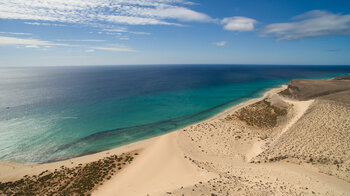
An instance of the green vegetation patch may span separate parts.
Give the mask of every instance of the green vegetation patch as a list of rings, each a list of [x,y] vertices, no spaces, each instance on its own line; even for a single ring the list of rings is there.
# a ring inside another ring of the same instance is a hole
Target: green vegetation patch
[[[80,164],[74,168],[70,168],[63,166],[53,172],[47,171],[49,170],[44,171],[38,175],[29,176],[25,175],[22,179],[12,182],[0,182],[0,195],[72,195],[90,195],[93,189],[99,185],[102,185],[104,181],[109,180],[114,174],[133,161],[134,157],[129,154],[123,154],[119,156],[114,155],[92,162],[85,164]],[[120,165],[117,169],[117,164]]]
[[[272,128],[276,126],[278,121],[278,117],[284,116],[287,115],[287,109],[277,107],[273,105],[265,99],[261,101],[260,101],[248,106],[241,109],[231,116],[226,117],[228,120],[233,118],[238,119],[246,123],[247,125],[264,129],[268,129]]]
[[[289,89],[289,88],[286,89],[278,93],[280,95],[287,97],[291,97],[292,95],[292,94]]]

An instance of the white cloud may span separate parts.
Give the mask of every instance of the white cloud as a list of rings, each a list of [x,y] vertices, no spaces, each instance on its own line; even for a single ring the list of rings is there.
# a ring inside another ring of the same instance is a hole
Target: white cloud
[[[176,25],[176,23],[172,23],[157,19],[153,18],[142,17],[134,16],[128,16],[110,15],[98,15],[97,18],[101,21],[105,21],[113,23],[121,24],[138,25]]]
[[[266,26],[261,30],[262,36],[270,36],[275,38],[278,40],[295,40],[305,38],[325,36],[342,35],[350,35],[350,15],[334,14],[326,11],[314,10],[301,15],[297,16],[293,18],[294,22],[284,23],[274,23]]]
[[[114,34],[129,33],[139,35],[149,35],[152,33],[144,32],[130,31],[125,27],[119,27],[115,28],[107,28],[102,30],[105,31],[109,33],[110,34]]]
[[[171,19],[175,19],[183,21],[192,21],[203,22],[207,22],[212,20],[208,15],[194,11],[190,9],[183,7],[167,5],[163,5],[153,8],[144,7],[126,6],[123,8],[123,12],[127,14],[148,17],[153,18],[164,19],[168,18]]]
[[[72,39],[74,40],[64,39],[58,39],[55,41],[68,42],[104,42],[107,40],[100,40],[92,39],[80,40],[76,40]]]
[[[0,46],[6,46],[10,45],[19,46],[24,46],[28,48],[39,48],[39,46],[70,46],[72,45],[57,43],[35,39],[27,39],[14,37],[0,36]]]
[[[140,32],[130,31],[129,33],[135,34],[138,35],[149,35],[152,33],[146,32]]]
[[[106,51],[119,52],[135,52],[134,50],[126,47],[121,46],[123,47],[91,47],[92,50],[102,50]]]
[[[33,25],[40,26],[41,24],[42,23],[34,22],[24,22],[24,24]]]
[[[127,28],[123,27],[119,27],[121,28],[113,28],[107,29],[103,29],[103,31],[114,32],[118,32],[119,33],[124,32],[128,32]]]
[[[257,21],[251,18],[244,17],[238,16],[234,16],[236,17],[230,17],[222,19],[221,22],[224,26],[225,31],[226,30],[233,31],[252,31],[254,30],[254,26],[257,22]]]
[[[62,24],[57,24],[37,22],[32,21],[39,21],[67,23],[90,24],[103,24],[103,22],[108,22],[114,24],[145,25],[181,25],[176,22],[168,20],[207,22],[212,20],[208,15],[193,10],[187,7],[193,4],[193,3],[183,0],[64,0],[66,1],[58,0],[2,0],[0,3],[0,18],[7,19],[34,20],[26,23],[26,24],[37,25],[60,25]]]
[[[214,42],[213,45],[220,46],[224,46],[228,43],[226,41],[222,41],[220,42]]]
[[[67,26],[63,24],[51,23],[46,23],[32,22],[24,22],[24,24],[32,25],[41,26]]]
[[[0,32],[0,34],[14,35],[33,35],[30,33],[25,33],[11,32]]]
[[[104,29],[102,30],[106,33],[104,34],[111,35],[115,35],[121,39],[128,40],[129,38],[124,36],[126,36],[126,34],[144,35],[150,35],[150,33],[146,32],[129,31],[127,28],[123,27],[116,27],[114,28],[110,28]]]
[[[120,52],[135,52],[135,50],[125,46],[110,46],[112,45],[106,46],[98,46],[80,45],[76,45],[61,43],[54,42],[50,41],[46,41],[37,39],[27,39],[15,37],[0,36],[0,46],[13,46],[19,48],[34,48],[38,49],[45,50],[50,48],[59,46],[60,47],[86,47],[88,48],[84,51],[88,53],[94,52],[97,50],[105,51]],[[56,40],[59,41],[72,41],[85,42],[83,41],[90,42],[103,42],[106,40]],[[126,36],[124,40],[128,39]],[[124,38],[119,38],[122,39]]]
[[[27,45],[24,47],[29,48],[39,48],[39,46],[37,45]]]

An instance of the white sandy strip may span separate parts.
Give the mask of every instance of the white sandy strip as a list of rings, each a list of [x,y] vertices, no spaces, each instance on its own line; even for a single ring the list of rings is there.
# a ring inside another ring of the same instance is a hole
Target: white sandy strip
[[[294,115],[288,122],[286,126],[282,129],[278,136],[268,145],[271,146],[295,124],[304,114],[308,109],[310,106],[314,101],[314,100],[305,101],[301,101],[293,100],[287,98],[283,98],[281,97],[283,101],[293,105],[293,109]],[[254,157],[258,155],[263,152],[263,143],[255,143],[254,146],[248,154],[247,152],[246,158],[248,162]]]
[[[71,167],[75,167],[79,164],[83,164],[91,162],[96,161],[105,157],[107,157],[113,154],[117,154],[117,155],[137,150],[141,150],[145,148],[159,138],[157,137],[152,138],[133,143],[123,146],[93,154],[62,161],[50,163],[40,164],[24,164],[9,162],[0,162],[0,181],[12,181],[20,179],[25,175],[36,175],[46,170],[55,171],[53,170],[57,169],[62,166]]]
[[[272,143],[272,144],[276,141],[292,127],[304,114],[308,109],[310,106],[314,101],[315,100],[302,101],[292,100],[285,98],[283,98],[283,101],[293,105],[294,115],[294,116],[282,130]]]
[[[303,101],[293,100],[279,96],[282,100],[292,105],[293,105],[293,110],[294,116],[290,119],[286,125],[281,131],[278,136],[274,139],[270,145],[274,144],[279,138],[283,135],[301,118],[308,109],[310,106],[314,101],[314,100]],[[263,152],[263,148],[264,144],[263,142],[255,142],[252,147],[250,151],[246,154],[246,159],[248,163],[253,157],[254,157],[258,155]],[[266,92],[263,97],[258,99],[263,99],[270,96],[270,97],[277,94],[276,93],[288,87],[284,85],[280,88],[276,88]],[[247,102],[243,103],[243,107],[247,105],[246,103]]]
[[[159,137],[154,143],[144,149],[131,165],[127,167],[117,175],[94,192],[93,195],[101,196],[112,195],[124,196],[155,195],[165,194],[165,192],[173,190],[182,186],[184,187],[192,185],[201,181],[207,181],[212,178],[217,177],[217,175],[198,168],[192,162],[185,158],[177,143],[177,138],[178,132],[173,132]]]

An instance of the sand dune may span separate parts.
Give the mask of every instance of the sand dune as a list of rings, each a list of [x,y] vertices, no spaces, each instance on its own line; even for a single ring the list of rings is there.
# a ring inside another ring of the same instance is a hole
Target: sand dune
[[[277,137],[274,138],[274,142],[279,141],[280,137],[284,134],[300,119],[305,113],[309,108],[314,101],[315,100],[303,101],[299,101],[282,98],[280,99],[284,101],[287,103],[293,105],[294,115],[283,128],[280,132]]]
[[[349,142],[350,136],[350,108],[341,103],[323,100],[317,100],[310,108],[307,114],[304,115],[293,127],[268,149],[256,158],[262,161],[273,159],[271,160],[286,159],[292,159],[297,163],[307,162],[315,167],[320,169],[321,172],[328,174],[333,175],[350,182],[350,146]]]
[[[274,103],[284,102],[290,105],[285,121],[280,121],[278,126],[272,129],[264,129],[248,126],[243,122],[235,120],[215,119],[191,126],[180,133],[180,144],[184,152],[199,166],[220,174],[220,178],[213,179],[203,184],[199,184],[174,191],[178,195],[198,195],[212,193],[216,195],[311,195],[315,194],[322,195],[350,195],[350,184],[347,179],[349,168],[348,142],[350,138],[349,116],[348,107],[343,103],[321,100],[300,101],[287,99],[270,93],[267,98],[274,96]],[[326,163],[317,160],[322,160],[321,158],[327,157],[332,160]],[[231,109],[231,114],[235,111]]]
[[[184,158],[184,154],[179,148],[177,144],[177,132],[172,133],[161,136],[149,146],[141,152],[140,156],[136,160],[136,161],[114,178],[96,191],[93,195],[99,195],[103,196],[108,195],[129,196],[136,195],[159,195],[163,194],[167,191],[175,189],[182,186],[189,186],[200,181],[206,181],[217,176],[217,174],[211,173],[203,169],[199,169],[189,160]]]

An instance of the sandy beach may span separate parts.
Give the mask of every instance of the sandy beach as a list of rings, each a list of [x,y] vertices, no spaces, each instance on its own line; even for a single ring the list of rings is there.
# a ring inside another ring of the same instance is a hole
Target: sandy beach
[[[260,98],[252,99],[228,109],[204,121],[193,124],[167,134],[95,154],[74,158],[69,160],[45,164],[25,165],[4,162],[0,163],[0,182],[19,180],[25,175],[36,175],[45,170],[52,171],[62,166],[70,168],[115,155],[132,152],[138,154],[131,163],[125,166],[108,180],[104,180],[93,188],[92,195],[228,195],[350,195],[350,147],[348,142],[350,138],[350,107],[344,102],[340,102],[337,95],[337,100],[331,100],[331,93],[340,93],[349,88],[340,88],[336,91],[326,94],[324,99],[314,96],[309,96],[301,101],[282,96],[278,93],[292,87],[287,85],[269,90]],[[350,81],[340,81],[347,86]]]

